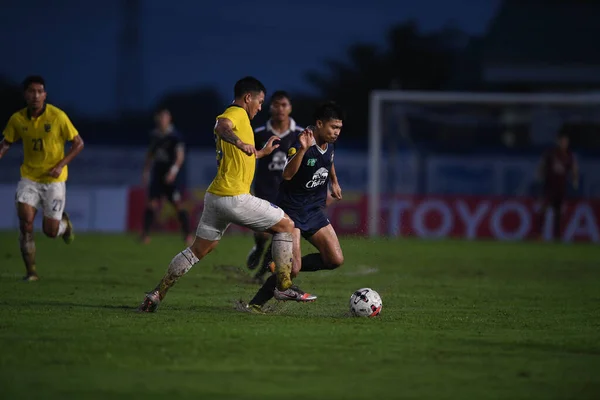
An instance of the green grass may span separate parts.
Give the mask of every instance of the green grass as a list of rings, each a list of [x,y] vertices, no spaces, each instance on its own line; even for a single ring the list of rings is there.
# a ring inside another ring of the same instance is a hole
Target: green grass
[[[26,283],[18,281],[23,271],[15,233],[0,233],[0,398],[7,399],[121,398],[268,399],[295,398],[316,399],[600,399],[600,248],[596,246],[531,243],[342,239],[347,264],[339,270],[301,275],[296,282],[320,297],[314,304],[278,304],[270,315],[253,315],[236,312],[232,303],[239,298],[250,299],[257,287],[245,281],[244,260],[251,243],[250,237],[227,236],[214,253],[193,268],[171,291],[156,315],[133,313],[145,292],[154,286],[182,244],[176,236],[155,236],[151,246],[142,246],[129,236],[80,235],[71,246],[36,235],[40,282]],[[347,317],[348,299],[354,289],[367,286],[380,291],[384,305],[381,317],[372,320]],[[240,266],[239,270],[219,266]]]

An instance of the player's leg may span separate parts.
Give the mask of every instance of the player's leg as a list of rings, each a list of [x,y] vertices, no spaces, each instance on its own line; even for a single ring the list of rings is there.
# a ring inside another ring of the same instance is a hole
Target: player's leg
[[[71,243],[74,238],[73,227],[69,217],[65,211],[66,197],[66,184],[63,182],[42,185],[44,189],[41,195],[43,210],[43,222],[42,226],[44,234],[51,238],[62,237],[67,244]]]
[[[167,190],[165,194],[167,199],[173,206],[176,210],[180,226],[181,231],[184,239],[190,247],[194,241],[194,238],[191,234],[190,230],[190,226],[189,215],[187,211],[183,206],[181,193],[178,189],[176,185],[168,185]]]
[[[303,272],[307,272],[323,270],[331,270],[340,267],[344,261],[343,253],[336,233],[331,224],[329,224],[321,228],[307,239],[312,244],[318,249],[319,253],[312,253],[302,257],[300,265]]]
[[[36,252],[36,248],[34,240],[34,221],[37,209],[41,202],[40,189],[40,184],[26,179],[21,179],[18,185],[16,195],[16,201],[17,213],[19,220],[19,246],[26,270],[26,275],[23,280],[30,281],[34,281],[39,279],[37,273],[35,260]]]
[[[261,307],[274,297],[274,293],[277,287],[277,274],[272,273],[266,280],[258,291],[249,303],[249,307]],[[294,264],[298,263],[300,262],[301,248],[300,242],[301,238],[301,231],[295,227],[292,233],[293,246],[292,250],[294,257]],[[293,266],[292,270],[299,269],[294,267]]]
[[[160,205],[160,200],[162,196],[162,184],[156,178],[152,177],[148,190],[146,203],[144,213],[143,225],[141,239],[145,243],[149,243],[150,239],[150,232],[155,220],[155,216],[159,209]]]
[[[262,285],[265,281],[265,275],[270,274],[274,271],[274,263],[272,255],[272,241],[271,241],[265,251],[263,255],[262,261],[259,263],[260,267],[253,277],[255,281]],[[268,236],[271,237],[271,235]]]
[[[17,203],[17,210],[19,221],[19,244],[22,257],[26,270],[26,275],[23,279],[27,281],[35,281],[39,279],[37,272],[35,261],[36,251],[33,229],[36,212],[36,208],[28,204],[22,203]]]
[[[256,269],[260,263],[261,258],[264,252],[267,243],[270,238],[270,234],[266,232],[254,232],[254,245],[251,249],[247,257],[247,267],[251,270]]]
[[[561,214],[563,201],[563,197],[560,195],[556,195],[552,200],[551,204],[553,212],[553,238],[555,241],[559,241],[561,237]]]
[[[148,292],[138,310],[145,312],[154,312],[169,290],[175,283],[197,263],[213,250],[217,245],[229,225],[227,210],[223,208],[222,199],[210,193],[206,193],[204,201],[204,208],[197,228],[195,241],[192,245],[173,257],[165,274],[153,291]]]
[[[549,197],[545,192],[541,200],[540,207],[536,219],[536,233],[540,239],[543,237],[543,234],[545,223],[546,214],[549,207],[550,202]]]
[[[293,236],[294,224],[292,220],[282,211],[283,216],[277,223],[268,228],[268,231],[273,234],[272,245],[272,256],[275,263],[275,273],[277,277],[277,288],[282,291],[289,289],[292,285],[292,276],[291,278],[293,259]]]
[[[230,222],[246,227],[255,231],[266,232],[273,234],[272,245],[273,258],[276,265],[276,270],[278,285],[281,290],[285,290],[292,286],[291,276],[292,264],[292,234],[294,227],[294,222],[284,213],[282,209],[265,200],[249,194],[225,198],[224,199],[227,205],[226,210],[229,210]]]

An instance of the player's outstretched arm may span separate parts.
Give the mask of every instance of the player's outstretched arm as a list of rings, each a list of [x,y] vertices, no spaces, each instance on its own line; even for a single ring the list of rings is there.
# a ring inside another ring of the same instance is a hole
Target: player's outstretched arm
[[[331,189],[331,194],[333,198],[337,200],[341,200],[342,198],[342,192],[341,187],[339,184],[335,170],[335,166],[332,162],[330,173]]]
[[[67,165],[83,150],[84,146],[84,142],[80,135],[78,135],[73,137],[71,147],[63,159],[60,161],[50,170],[49,175],[56,178],[61,174],[63,168]]]
[[[256,157],[259,159],[266,156],[271,154],[275,149],[279,147],[279,143],[275,144],[274,142],[280,138],[276,136],[271,136],[265,145],[262,149],[256,152]]]
[[[314,136],[312,131],[310,128],[306,128],[298,137],[298,141],[300,145],[295,154],[288,160],[286,164],[282,175],[284,180],[291,180],[295,175],[298,171],[301,165],[304,156],[306,152],[310,147],[314,140]]]
[[[242,141],[233,131],[233,122],[226,118],[219,118],[215,127],[215,132],[222,140],[235,146],[246,154],[249,155],[256,154],[256,150],[253,145],[247,144]]]
[[[176,158],[174,164],[172,165],[166,178],[166,182],[169,184],[173,183],[175,180],[179,171],[183,164],[185,159],[185,148],[182,142],[176,147]]]
[[[12,143],[7,141],[8,140],[4,139],[0,142],[0,159],[4,156],[10,147],[11,147]]]

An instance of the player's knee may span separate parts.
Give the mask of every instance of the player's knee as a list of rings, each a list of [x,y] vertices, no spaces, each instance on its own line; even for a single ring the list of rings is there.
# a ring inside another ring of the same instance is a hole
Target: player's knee
[[[255,232],[254,235],[256,243],[264,246],[269,239],[270,238],[270,234],[266,232]]]
[[[210,253],[217,245],[219,241],[209,242],[196,238],[190,249],[199,260],[200,260]]]
[[[21,233],[25,234],[29,234],[33,233],[34,224],[32,220],[28,220],[22,219],[19,222],[20,229]]]
[[[43,227],[43,231],[46,236],[50,238],[56,238],[58,235],[58,226],[48,225],[44,225]]]
[[[328,261],[328,265],[329,269],[336,269],[342,266],[344,262],[344,258],[343,254],[340,252],[333,255],[332,255]]]
[[[283,225],[282,228],[283,228],[282,232],[291,233],[292,233],[295,227],[295,225],[292,219],[288,217],[282,220]]]

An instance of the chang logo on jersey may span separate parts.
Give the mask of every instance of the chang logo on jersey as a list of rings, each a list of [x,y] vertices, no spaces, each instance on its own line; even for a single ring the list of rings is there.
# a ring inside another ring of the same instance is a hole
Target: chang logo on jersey
[[[327,169],[322,167],[317,170],[313,175],[311,181],[307,182],[306,187],[306,188],[311,189],[315,188],[324,184],[327,182],[328,176],[329,173]]]
[[[278,151],[274,153],[273,152],[272,161],[268,164],[268,169],[271,171],[283,171],[285,166],[287,157],[286,158],[286,153],[282,151]]]

